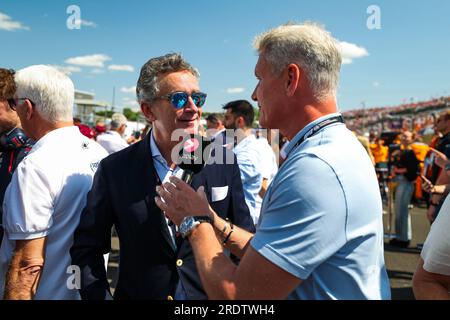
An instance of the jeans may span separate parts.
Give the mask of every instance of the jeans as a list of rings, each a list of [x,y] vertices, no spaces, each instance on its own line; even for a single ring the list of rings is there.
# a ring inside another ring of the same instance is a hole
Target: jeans
[[[410,241],[412,237],[411,220],[408,207],[410,203],[414,190],[414,182],[410,182],[406,177],[400,175],[395,177],[395,180],[398,184],[395,194],[395,213],[396,217],[395,219],[396,239],[403,241]]]

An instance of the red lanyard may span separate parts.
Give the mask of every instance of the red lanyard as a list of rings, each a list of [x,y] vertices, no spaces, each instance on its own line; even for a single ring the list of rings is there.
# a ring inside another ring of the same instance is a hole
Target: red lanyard
[[[14,151],[12,151],[10,157],[10,162],[8,168],[8,172],[11,174],[13,170],[14,155]]]

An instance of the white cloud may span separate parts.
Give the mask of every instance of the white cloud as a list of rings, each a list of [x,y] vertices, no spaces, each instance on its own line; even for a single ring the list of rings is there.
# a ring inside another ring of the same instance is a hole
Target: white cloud
[[[130,101],[125,101],[123,104],[124,106],[133,108],[134,107],[139,107],[139,105],[137,101],[133,101],[129,100]]]
[[[123,107],[136,108],[140,107],[139,106],[139,103],[135,100],[128,97],[124,97],[126,98],[122,98],[123,103]]]
[[[82,71],[83,70],[79,67],[69,66],[49,65],[57,69],[67,75],[71,75],[73,73],[77,73]]]
[[[21,30],[30,30],[30,28],[17,21],[13,21],[11,17],[1,12],[0,13],[0,30],[12,31]]]
[[[365,57],[370,55],[366,49],[355,44],[350,43],[343,41],[338,43],[340,44],[339,45],[342,57],[342,63],[345,64],[351,64],[353,61],[353,59]]]
[[[245,91],[245,88],[239,87],[235,87],[237,88],[230,88],[226,89],[226,92],[229,94],[241,93]]]
[[[379,87],[380,85],[380,83],[378,82],[373,82],[373,87]]]
[[[131,93],[135,94],[136,92],[136,86],[132,87],[122,87],[120,90],[121,92],[126,93]]]
[[[103,69],[100,69],[96,68],[92,70],[91,73],[94,74],[101,74],[105,72]]]
[[[117,71],[123,71],[130,72],[134,72],[134,67],[130,65],[109,65],[108,68],[108,70]]]
[[[96,28],[97,26],[98,25],[94,22],[85,20],[81,20],[81,22],[79,22],[80,25],[82,26]],[[78,22],[77,20],[77,23],[75,24],[78,24]]]
[[[108,56],[104,54],[96,54],[92,55],[89,55],[70,58],[65,61],[65,62],[69,64],[82,66],[91,67],[103,68],[105,62],[110,60],[112,59]]]

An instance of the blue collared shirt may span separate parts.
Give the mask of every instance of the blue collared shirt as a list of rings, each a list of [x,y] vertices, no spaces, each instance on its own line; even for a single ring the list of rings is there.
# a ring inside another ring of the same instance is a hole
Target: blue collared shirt
[[[374,168],[365,150],[352,133],[341,123],[335,123],[326,127],[305,139],[299,146],[297,142],[315,126],[321,122],[337,115],[333,114],[321,118],[307,125],[292,140],[286,150],[287,158],[272,182],[263,201],[259,225],[251,244],[253,248],[273,263],[304,282],[290,294],[289,299],[390,299],[390,288],[384,261],[382,211],[382,203]]]
[[[167,161],[163,157],[154,139],[153,131],[152,129],[150,140],[150,147],[154,165],[156,171],[161,182],[164,183],[169,181],[170,176],[177,174],[182,169],[177,166],[173,169],[168,166]],[[181,281],[181,279],[178,283],[176,291],[174,298],[177,300],[187,300],[187,296]],[[175,236],[173,233],[172,228],[169,227],[169,220],[166,218],[167,225],[171,238],[174,248],[176,248]]]
[[[264,166],[264,158],[266,150],[262,147],[264,146],[256,139],[256,137],[252,134],[240,141],[233,150],[236,156],[244,191],[245,200],[255,225],[259,219],[260,209],[257,203],[257,197],[260,191],[263,179],[263,172],[266,170]]]

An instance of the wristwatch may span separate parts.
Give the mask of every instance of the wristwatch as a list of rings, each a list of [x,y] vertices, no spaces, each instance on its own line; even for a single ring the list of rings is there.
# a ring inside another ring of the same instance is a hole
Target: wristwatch
[[[212,224],[213,223],[212,219],[208,216],[188,216],[183,219],[179,227],[179,231],[181,234],[183,238],[185,238],[190,235],[190,234],[196,227],[202,223],[208,223]]]

